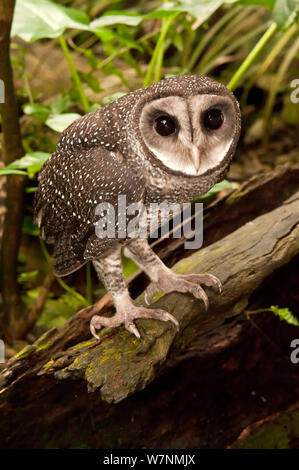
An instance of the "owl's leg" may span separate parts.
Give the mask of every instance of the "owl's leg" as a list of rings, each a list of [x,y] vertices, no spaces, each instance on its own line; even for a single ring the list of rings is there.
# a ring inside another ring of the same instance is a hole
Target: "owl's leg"
[[[157,292],[169,293],[174,291],[191,293],[196,298],[203,300],[206,310],[208,307],[208,298],[205,292],[199,284],[201,283],[207,286],[212,286],[217,288],[221,293],[222,286],[220,281],[216,276],[209,274],[177,274],[167,267],[153,251],[145,239],[138,239],[130,242],[125,249],[124,254],[133,260],[139,267],[143,269],[152,281],[145,291],[144,299],[148,305],[150,300]]]
[[[123,275],[121,257],[121,245],[119,245],[107,256],[93,261],[94,266],[99,277],[107,290],[112,296],[116,310],[114,317],[106,317],[95,315],[91,318],[90,327],[92,335],[99,339],[95,332],[102,327],[115,327],[124,324],[125,328],[132,333],[138,338],[141,338],[138,330],[133,321],[139,318],[153,318],[165,321],[172,321],[178,329],[178,322],[171,314],[161,309],[155,309],[135,306],[129,294]]]

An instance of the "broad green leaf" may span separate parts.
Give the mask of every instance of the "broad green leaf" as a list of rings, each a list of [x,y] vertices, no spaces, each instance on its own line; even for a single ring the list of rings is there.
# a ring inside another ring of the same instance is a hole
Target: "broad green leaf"
[[[138,269],[138,267],[131,259],[127,258],[124,256],[122,256],[122,264],[124,277],[127,278],[134,274]]]
[[[18,282],[22,284],[29,282],[36,279],[37,276],[39,272],[38,270],[34,270],[34,271],[20,273],[18,277]]]
[[[70,102],[70,100],[68,96],[61,96],[52,102],[51,106],[50,104],[51,112],[53,114],[60,114],[64,112],[67,108]]]
[[[91,27],[91,28],[93,32],[103,43],[113,40],[115,37],[116,36],[113,30],[109,29],[110,28],[99,27],[95,29]]]
[[[39,120],[39,121],[44,122],[47,120],[51,113],[51,110],[50,106],[47,106],[37,103],[33,104],[26,104],[23,106],[23,110],[26,115],[32,115]]]
[[[64,7],[49,0],[17,0],[13,20],[11,35],[21,37],[23,40],[31,42],[43,38],[54,38],[62,35],[67,28],[71,28],[85,30],[89,30],[89,18],[85,13],[71,8]]]
[[[135,14],[127,13],[120,11],[109,11],[109,13],[103,15],[99,18],[96,19],[90,23],[90,29],[96,30],[98,27],[109,26],[117,24],[124,24],[130,26],[137,26],[144,18],[144,16]]]
[[[57,115],[54,116],[49,118],[46,122],[47,126],[51,128],[53,130],[58,132],[62,132],[77,119],[81,117],[79,114],[75,113],[66,113]]]
[[[280,308],[277,306],[271,306],[270,309],[274,314],[280,318],[280,320],[283,320],[290,324],[294,325],[299,326],[299,322],[298,320],[292,313],[288,308]]]
[[[69,302],[66,302],[65,296],[61,296],[57,299],[48,299],[42,312],[40,316],[37,321],[36,326],[41,327],[47,330],[51,328],[61,326],[72,316],[81,308],[86,305],[77,303],[76,306],[71,306]],[[25,298],[24,296],[24,301],[29,308],[33,302],[32,298],[33,290],[29,291],[27,290]],[[38,289],[36,297],[39,291]]]
[[[144,77],[144,74],[140,66],[140,62],[133,57],[130,50],[128,50],[123,54],[122,55],[122,59],[126,61],[129,65],[131,67],[136,70],[137,75],[142,78]]]
[[[237,0],[228,0],[225,2],[222,0],[183,0],[181,1],[164,3],[163,5],[147,15],[146,14],[146,18],[164,18],[171,17],[174,12],[186,12],[190,14],[197,19],[196,25],[199,26],[209,18],[219,7],[225,3],[235,3]]]
[[[195,200],[196,201],[203,201],[210,198],[212,196],[225,189],[234,189],[234,187],[232,183],[227,180],[223,180],[212,187],[207,193],[197,197]]]
[[[49,158],[49,154],[44,152],[31,152],[33,153],[28,153],[23,157],[13,162],[5,168],[24,169],[26,169],[33,165],[39,164],[43,165],[44,162]]]
[[[22,158],[15,161],[8,165],[4,168],[0,170],[0,175],[18,174],[22,175],[30,174],[34,174],[38,172],[41,168],[45,161],[49,158],[50,154],[43,152],[31,152],[33,153],[28,153]],[[22,172],[23,168],[27,170],[27,172],[23,171]]]
[[[273,12],[273,21],[280,27],[288,27],[295,21],[299,11],[299,4],[298,0],[276,0],[275,6]]]
[[[19,170],[9,169],[7,167],[5,168],[0,169],[0,176],[13,175],[26,175],[28,174],[24,171]]]

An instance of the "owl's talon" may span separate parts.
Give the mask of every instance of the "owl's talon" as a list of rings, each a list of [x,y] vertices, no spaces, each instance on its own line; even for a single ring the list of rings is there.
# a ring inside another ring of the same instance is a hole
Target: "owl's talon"
[[[156,319],[162,321],[169,321],[173,323],[179,332],[179,324],[176,318],[168,312],[161,309],[153,309],[142,307],[138,307],[133,304],[126,304],[124,308],[119,311],[112,317],[106,317],[95,315],[92,318],[90,322],[90,329],[91,333],[96,339],[100,339],[96,333],[96,329],[100,329],[103,327],[113,327],[120,326],[122,323],[128,331],[133,334],[140,340],[141,336],[133,320],[145,318],[152,319]]]
[[[163,273],[157,282],[152,282],[147,288],[144,293],[144,299],[147,304],[149,304],[149,300],[157,293],[168,293],[176,291],[184,293],[187,292],[191,293],[194,297],[203,301],[205,308],[207,312],[209,305],[209,300],[203,288],[198,283],[204,284],[207,286],[216,287],[221,294],[222,290],[222,285],[220,280],[216,276],[209,274],[191,274],[182,275],[171,272],[167,273]]]
[[[205,285],[209,287],[214,287],[218,289],[219,293],[222,293],[222,284],[220,280],[215,276],[211,274],[193,274],[189,275],[186,275],[186,279],[191,281],[192,282],[200,283]]]
[[[151,303],[149,301],[147,292],[145,290],[144,295],[144,300],[147,306],[148,305]]]
[[[135,335],[139,340],[140,338],[141,337],[139,332],[137,328],[133,322],[130,322],[125,324],[125,328],[131,333]]]
[[[96,333],[96,330],[94,326],[90,323],[90,329],[92,336],[93,336],[97,339],[99,339],[99,337]]]

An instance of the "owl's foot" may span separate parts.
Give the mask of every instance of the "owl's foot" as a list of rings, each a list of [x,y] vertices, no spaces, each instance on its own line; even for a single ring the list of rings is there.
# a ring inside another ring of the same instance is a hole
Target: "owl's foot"
[[[206,293],[200,285],[200,283],[209,286],[216,287],[221,294],[222,289],[222,285],[219,279],[215,276],[211,274],[189,274],[183,275],[174,273],[170,271],[162,273],[157,282],[151,282],[149,286],[146,289],[144,295],[145,301],[148,305],[150,300],[156,293],[168,293],[176,291],[184,293],[187,292],[192,294],[195,298],[200,299],[204,302],[207,311],[209,303]]]
[[[105,317],[96,315],[91,318],[90,325],[90,330],[92,334],[95,338],[99,339],[96,333],[96,329],[99,329],[103,327],[116,327],[124,324],[125,328],[131,333],[132,333],[138,338],[140,338],[140,334],[135,324],[134,325],[134,320],[140,318],[150,318],[157,319],[163,321],[171,321],[176,327],[179,331],[179,324],[175,317],[169,313],[161,309],[154,309],[142,307],[138,307],[131,303],[127,304],[121,310],[117,310],[116,314],[112,317]]]

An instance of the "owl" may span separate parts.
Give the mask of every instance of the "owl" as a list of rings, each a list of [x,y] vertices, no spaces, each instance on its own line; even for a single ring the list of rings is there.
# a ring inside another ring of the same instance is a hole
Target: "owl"
[[[100,214],[96,209],[104,203],[116,208],[120,195],[125,196],[126,208],[135,203],[141,203],[146,207],[153,203],[185,203],[206,192],[216,183],[223,179],[233,156],[240,133],[240,114],[238,104],[232,93],[225,86],[207,77],[191,75],[171,77],[144,88],[132,92],[105,106],[78,119],[63,132],[55,151],[45,163],[39,175],[39,183],[34,202],[35,220],[39,226],[41,237],[48,243],[53,244],[53,269],[56,276],[65,276],[75,271],[91,259],[99,278],[112,297],[116,312],[111,318],[94,315],[90,323],[91,333],[98,339],[97,330],[103,327],[115,327],[123,324],[128,331],[140,339],[140,334],[134,322],[137,318],[151,318],[171,322],[178,328],[178,322],[174,316],[164,310],[148,307],[149,301],[157,292],[168,293],[174,291],[190,293],[208,307],[208,298],[201,285],[217,287],[221,292],[221,281],[211,274],[197,274],[183,275],[172,272],[151,249],[146,237],[110,236],[97,236],[96,229]],[[145,292],[146,306],[135,306],[130,296],[123,276],[121,256],[122,252],[136,263],[149,277],[151,281]]]

